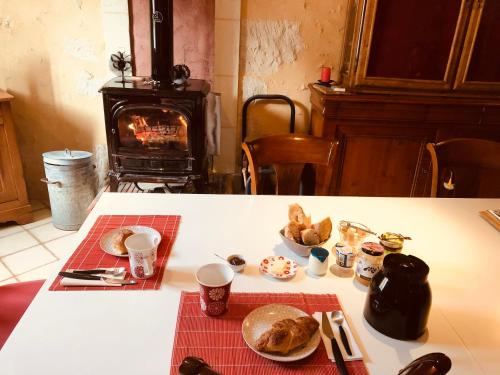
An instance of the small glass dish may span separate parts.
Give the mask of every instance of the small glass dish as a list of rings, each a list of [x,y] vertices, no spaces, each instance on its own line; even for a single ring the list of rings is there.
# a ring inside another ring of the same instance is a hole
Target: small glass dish
[[[227,260],[228,264],[234,272],[242,272],[246,266],[246,262],[242,254],[233,254],[228,256],[226,260]]]

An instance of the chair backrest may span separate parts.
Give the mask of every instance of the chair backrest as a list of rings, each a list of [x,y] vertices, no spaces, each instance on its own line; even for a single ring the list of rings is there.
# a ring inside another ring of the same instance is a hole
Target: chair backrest
[[[457,138],[434,144],[429,142],[426,147],[430,154],[432,163],[432,174],[431,197],[455,197],[459,198],[474,197],[500,197],[500,142],[481,139],[463,138]]]
[[[306,164],[311,164],[316,166],[314,195],[328,195],[332,178],[334,161],[338,146],[338,141],[329,140],[302,134],[287,134],[283,135],[275,135],[260,138],[241,144],[249,162],[249,170],[251,178],[251,191],[253,195],[258,194],[261,177],[259,173],[259,169],[266,166],[273,166],[276,174],[276,194],[285,195],[294,195],[299,194],[302,173]]]

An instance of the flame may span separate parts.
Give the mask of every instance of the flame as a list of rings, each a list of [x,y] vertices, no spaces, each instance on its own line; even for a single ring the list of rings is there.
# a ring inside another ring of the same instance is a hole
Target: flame
[[[135,130],[135,127],[131,122],[128,126],[129,129],[134,130]]]
[[[180,115],[178,118],[180,122],[181,122],[183,126],[187,128],[188,126],[186,119],[185,120],[184,116]]]

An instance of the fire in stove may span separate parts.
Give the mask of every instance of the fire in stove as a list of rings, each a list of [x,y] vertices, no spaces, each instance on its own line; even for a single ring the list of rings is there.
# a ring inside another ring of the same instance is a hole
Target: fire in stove
[[[133,115],[129,116],[130,122],[128,125],[128,131],[132,133],[136,140],[140,142],[143,146],[154,147],[162,147],[174,148],[180,150],[187,150],[188,123],[185,117],[177,112],[168,110],[162,110],[159,115],[156,113],[145,116],[139,115]]]

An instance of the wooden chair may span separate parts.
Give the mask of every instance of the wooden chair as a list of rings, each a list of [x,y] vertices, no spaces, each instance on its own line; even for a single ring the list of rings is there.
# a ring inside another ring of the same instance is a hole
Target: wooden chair
[[[430,154],[432,163],[432,174],[431,197],[454,197],[458,198],[475,197],[500,197],[500,142],[481,139],[457,138],[434,144],[429,142],[426,147]]]
[[[338,146],[337,141],[300,134],[286,134],[284,135],[275,135],[259,138],[252,141],[245,142],[241,145],[249,163],[249,170],[251,178],[251,193],[255,195],[261,192],[259,184],[261,179],[258,171],[263,167],[273,165],[276,176],[276,194],[285,195],[298,195],[305,165],[310,164],[317,166],[315,176],[315,184],[314,191],[315,195],[329,195],[329,191],[333,172],[333,165]]]

